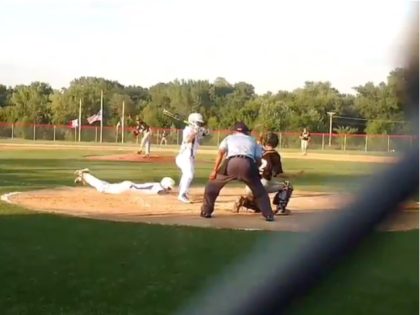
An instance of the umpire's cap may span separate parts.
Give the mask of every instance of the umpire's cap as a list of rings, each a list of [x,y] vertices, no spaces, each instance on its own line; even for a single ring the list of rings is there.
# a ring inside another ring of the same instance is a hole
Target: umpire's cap
[[[238,132],[245,133],[243,134],[247,134],[251,131],[250,130],[246,124],[242,122],[236,122],[234,125],[232,130]]]

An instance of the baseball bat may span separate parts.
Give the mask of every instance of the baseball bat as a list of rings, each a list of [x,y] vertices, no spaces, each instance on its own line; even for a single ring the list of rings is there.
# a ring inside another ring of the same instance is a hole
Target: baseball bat
[[[190,125],[190,124],[187,120],[183,119],[177,114],[175,114],[165,109],[163,109],[163,114],[169,117],[178,121],[180,121],[188,125]]]
[[[178,114],[174,114],[171,112],[165,109],[163,109],[163,114],[171,118],[182,122],[186,124],[187,125],[194,127],[192,128],[196,128],[198,127],[191,123],[186,120],[181,118]],[[197,129],[197,131],[202,137],[210,134],[210,131],[207,129],[203,127],[201,127]]]

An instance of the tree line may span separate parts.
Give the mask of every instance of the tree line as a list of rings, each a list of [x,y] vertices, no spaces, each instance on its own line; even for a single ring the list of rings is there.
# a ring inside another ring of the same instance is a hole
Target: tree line
[[[116,125],[122,116],[122,103],[125,103],[125,117],[127,126],[133,125],[137,117],[154,127],[171,128],[181,128],[182,124],[162,114],[162,110],[166,109],[185,117],[192,112],[199,112],[203,114],[210,129],[228,129],[235,121],[242,120],[254,130],[297,131],[305,127],[312,132],[329,132],[329,119],[328,112],[335,112],[333,120],[336,131],[353,132],[373,134],[402,134],[410,132],[408,125],[404,123],[404,111],[406,102],[403,97],[406,86],[406,69],[397,68],[389,73],[387,80],[376,85],[370,82],[354,87],[355,95],[341,93],[328,82],[305,82],[304,86],[291,91],[280,90],[276,93],[268,92],[262,95],[257,95],[253,86],[246,82],[231,83],[221,77],[212,82],[204,80],[175,80],[168,83],[159,83],[148,88],[133,85],[125,86],[116,81],[95,77],[81,77],[73,80],[69,87],[55,90],[46,82],[34,82],[29,85],[20,85],[10,87],[0,84],[0,122],[25,122],[40,124],[65,124],[78,117],[80,99],[82,103],[83,119],[82,124],[86,124],[86,117],[98,113],[100,106],[100,95],[103,90],[103,125]]]

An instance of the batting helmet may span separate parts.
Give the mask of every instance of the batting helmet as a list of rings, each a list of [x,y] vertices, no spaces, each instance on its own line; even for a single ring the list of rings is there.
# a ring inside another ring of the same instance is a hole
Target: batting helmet
[[[168,189],[173,189],[175,185],[175,182],[172,178],[168,177],[164,177],[161,181],[160,183],[163,188]]]
[[[191,113],[188,117],[188,122],[191,124],[196,124],[200,123],[200,124],[204,123],[204,121],[203,116],[199,113]]]

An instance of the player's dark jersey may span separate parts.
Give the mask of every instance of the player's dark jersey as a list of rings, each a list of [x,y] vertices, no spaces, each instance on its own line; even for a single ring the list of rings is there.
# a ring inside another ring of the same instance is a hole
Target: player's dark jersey
[[[136,127],[137,131],[142,132],[148,132],[150,131],[150,127],[145,123],[143,122],[139,122],[141,123],[138,123]]]
[[[268,150],[263,152],[263,154],[262,159],[266,161],[266,166],[264,167],[261,175],[264,179],[271,180],[272,177],[277,175],[283,173],[281,158],[279,154],[276,150]]]
[[[310,137],[310,133],[308,132],[302,132],[301,135],[301,139],[307,141],[308,141]]]

